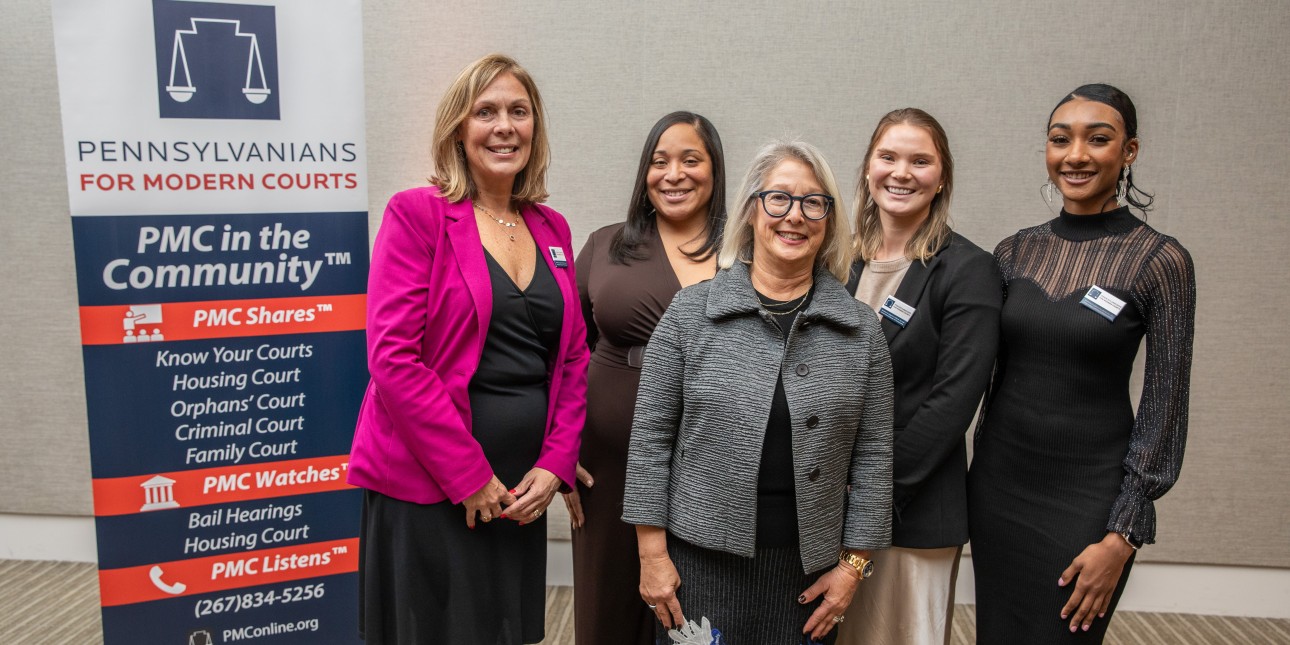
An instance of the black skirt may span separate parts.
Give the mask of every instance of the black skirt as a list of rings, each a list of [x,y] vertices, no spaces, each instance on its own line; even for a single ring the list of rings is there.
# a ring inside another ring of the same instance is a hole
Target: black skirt
[[[686,620],[700,625],[705,618],[713,629],[719,631],[721,640],[712,640],[723,645],[830,645],[836,640],[836,627],[824,640],[812,640],[801,631],[820,603],[820,597],[808,604],[799,604],[797,598],[828,569],[804,575],[798,544],[756,549],[753,559],[696,546],[668,533],[668,551],[681,579],[677,597]],[[657,645],[672,645],[676,642],[659,623],[655,636]]]
[[[424,505],[406,502],[366,490],[360,549],[360,634],[368,644],[415,644],[510,645],[540,642],[544,637],[545,602],[546,516],[523,526],[509,520],[478,521],[474,530],[466,527],[464,506],[446,502]]]
[[[542,641],[545,625],[546,515],[521,527],[515,520],[494,519],[468,530],[464,506],[446,501],[427,505],[405,502],[368,490],[365,498],[360,550],[360,633],[369,644],[517,645]],[[491,256],[485,253],[492,285],[493,309],[481,359],[469,387],[472,432],[499,481],[509,489],[516,487],[536,462],[542,450],[548,407],[548,363],[559,341],[564,306],[559,288],[539,251],[533,280],[521,291]]]

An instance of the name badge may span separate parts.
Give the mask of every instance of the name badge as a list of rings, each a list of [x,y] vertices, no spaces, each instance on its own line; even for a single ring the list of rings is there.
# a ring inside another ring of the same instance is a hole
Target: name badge
[[[1083,298],[1081,304],[1108,320],[1113,322],[1124,307],[1126,302],[1097,286],[1093,285]]]
[[[556,268],[567,268],[568,264],[563,248],[556,246],[552,246],[547,248]]]
[[[903,328],[905,328],[914,314],[916,309],[892,296],[888,296],[877,313]]]

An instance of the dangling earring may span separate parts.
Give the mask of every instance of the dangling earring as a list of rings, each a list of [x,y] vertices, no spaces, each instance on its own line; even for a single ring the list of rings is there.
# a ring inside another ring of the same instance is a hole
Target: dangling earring
[[[1057,187],[1053,181],[1049,178],[1041,187],[1041,196],[1050,207],[1055,199],[1054,194]]]
[[[943,184],[941,185],[939,185],[936,191],[936,194],[940,194],[941,193],[943,188]]]
[[[1122,168],[1121,176],[1117,184],[1116,196],[1116,200],[1119,205],[1124,205],[1127,197],[1128,181],[1131,166],[1127,165]]]

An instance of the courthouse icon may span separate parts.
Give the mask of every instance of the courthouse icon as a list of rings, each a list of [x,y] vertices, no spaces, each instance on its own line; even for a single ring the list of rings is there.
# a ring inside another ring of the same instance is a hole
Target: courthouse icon
[[[143,512],[173,508],[177,508],[181,505],[173,499],[173,487],[175,480],[163,476],[157,475],[141,484],[145,494],[145,503],[139,511]]]

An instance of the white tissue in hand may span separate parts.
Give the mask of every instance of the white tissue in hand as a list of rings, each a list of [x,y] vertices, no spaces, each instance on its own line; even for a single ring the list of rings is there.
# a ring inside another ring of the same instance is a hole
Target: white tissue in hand
[[[723,642],[718,631],[712,629],[710,622],[707,617],[701,617],[701,623],[697,624],[692,620],[688,621],[678,629],[672,629],[668,631],[668,635],[673,643],[680,645],[719,645]]]

